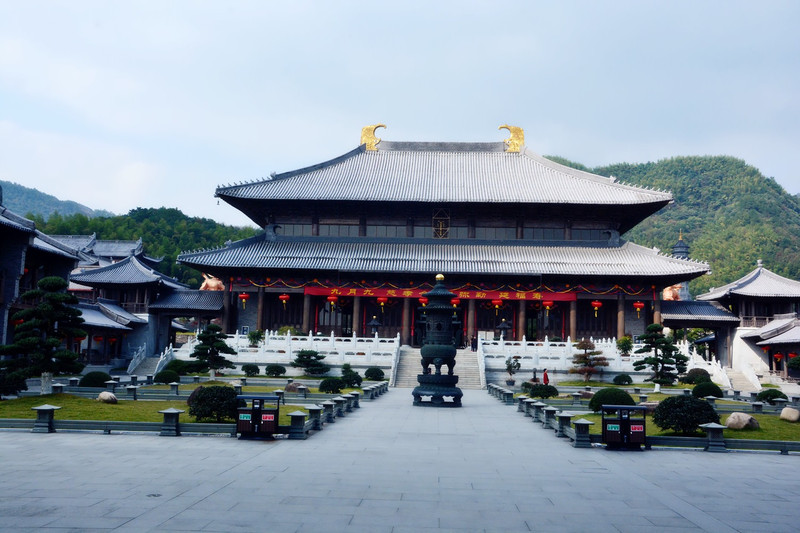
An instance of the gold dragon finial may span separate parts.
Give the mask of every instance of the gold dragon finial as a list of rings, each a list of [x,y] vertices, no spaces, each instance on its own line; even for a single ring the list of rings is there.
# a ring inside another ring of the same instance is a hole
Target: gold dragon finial
[[[363,127],[361,133],[361,140],[360,144],[366,144],[366,150],[373,151],[377,151],[377,145],[382,139],[375,137],[375,131],[379,128],[386,128],[385,124],[376,124]]]
[[[520,127],[512,126],[505,124],[507,125],[502,125],[497,129],[507,129],[510,133],[510,137],[504,140],[507,152],[520,152],[521,148],[524,144],[524,130]]]

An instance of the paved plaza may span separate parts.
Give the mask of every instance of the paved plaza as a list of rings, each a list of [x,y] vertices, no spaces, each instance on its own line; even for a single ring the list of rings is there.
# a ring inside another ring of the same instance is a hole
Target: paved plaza
[[[650,531],[777,532],[798,530],[800,456],[756,453],[715,454],[693,451],[612,452],[599,449],[576,449],[482,391],[464,391],[463,409],[412,407],[411,389],[392,389],[377,400],[362,402],[362,408],[305,441],[241,441],[224,437],[160,437],[147,434],[109,435],[81,433],[34,434],[21,431],[0,431],[0,530],[5,531],[118,531],[401,532],[439,531],[646,532]]]

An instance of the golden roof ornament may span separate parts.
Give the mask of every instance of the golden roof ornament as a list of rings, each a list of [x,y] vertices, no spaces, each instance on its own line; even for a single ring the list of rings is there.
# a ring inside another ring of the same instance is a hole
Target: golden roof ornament
[[[363,127],[361,133],[361,140],[360,144],[365,144],[368,151],[377,151],[377,144],[382,140],[376,137],[375,132],[378,128],[386,128],[385,124],[375,124]]]
[[[510,137],[504,140],[507,152],[520,152],[521,148],[524,144],[524,130],[520,127],[512,126],[505,124],[507,125],[502,125],[497,129],[507,129],[510,133]]]

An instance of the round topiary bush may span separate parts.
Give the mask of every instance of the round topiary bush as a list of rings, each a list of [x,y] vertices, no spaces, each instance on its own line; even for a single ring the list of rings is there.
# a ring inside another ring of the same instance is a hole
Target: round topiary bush
[[[599,390],[593,395],[589,403],[589,407],[592,411],[596,412],[600,411],[603,405],[623,405],[634,406],[636,403],[629,393],[621,389],[613,387],[606,387]]]
[[[278,364],[268,364],[265,368],[265,374],[270,377],[280,377],[286,373],[286,367]]]
[[[94,371],[88,373],[81,378],[79,382],[79,387],[98,387],[105,388],[105,382],[110,380],[113,378],[108,374],[101,371]]]
[[[154,376],[154,382],[158,383],[167,384],[174,382],[179,382],[180,376],[175,372],[171,370],[163,370]]]
[[[341,379],[333,377],[329,377],[322,380],[319,387],[319,391],[322,393],[337,394],[341,392],[344,387],[344,383]]]
[[[756,397],[758,401],[763,402],[767,402],[771,405],[775,405],[775,399],[779,398],[788,399],[784,393],[777,389],[765,389],[760,392]]]
[[[210,387],[199,387],[194,391],[187,402],[189,406],[189,412],[190,416],[194,416],[196,420],[213,420],[217,422],[222,422],[225,420],[237,420],[237,409],[246,405],[244,401],[237,398],[237,394],[233,387],[227,386],[212,386]]]
[[[259,375],[260,369],[258,365],[251,363],[246,363],[248,364],[243,364],[241,368],[244,373],[246,377],[253,377]]]
[[[708,381],[704,381],[697,384],[692,391],[692,395],[693,397],[702,399],[708,396],[714,396],[718,398],[723,398],[723,393],[719,386],[712,382]]]
[[[539,383],[524,382],[521,386],[522,392],[533,398],[544,398],[556,397],[558,396],[558,392],[557,388],[551,385],[546,385]]]
[[[366,369],[364,377],[368,380],[373,381],[382,381],[385,375],[382,369],[375,367],[370,367]]]
[[[633,383],[633,381],[630,375],[623,373],[614,377],[613,382],[616,385],[629,385]]]
[[[681,434],[691,434],[696,432],[700,424],[711,423],[719,423],[720,419],[713,406],[707,402],[694,397],[681,395],[682,396],[672,396],[664,400],[655,408],[652,419],[657,426],[665,430],[669,429]]]
[[[699,368],[694,368],[689,370],[686,375],[680,378],[680,382],[687,384],[697,384],[705,382],[711,382],[711,377],[709,373],[705,369]]]

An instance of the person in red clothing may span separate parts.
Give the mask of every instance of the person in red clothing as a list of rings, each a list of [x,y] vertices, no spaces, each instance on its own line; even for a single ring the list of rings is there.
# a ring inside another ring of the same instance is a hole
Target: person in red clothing
[[[543,379],[543,383],[544,385],[548,385],[549,383],[549,377],[547,373],[547,369],[544,369],[542,379]]]

